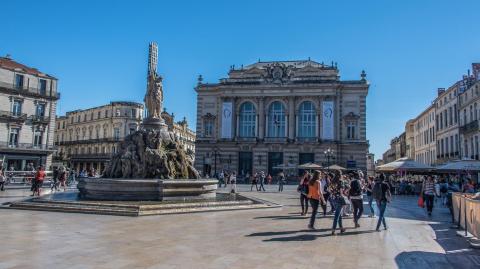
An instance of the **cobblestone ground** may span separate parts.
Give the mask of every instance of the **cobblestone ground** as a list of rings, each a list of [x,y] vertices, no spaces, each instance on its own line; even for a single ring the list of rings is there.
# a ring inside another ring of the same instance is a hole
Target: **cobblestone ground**
[[[285,205],[280,209],[253,210],[139,217],[125,217],[15,210],[0,210],[0,268],[263,268],[427,268],[480,268],[480,251],[470,249],[465,240],[455,235],[455,231],[450,229],[448,210],[438,205],[434,210],[433,218],[428,218],[423,210],[416,206],[416,197],[396,197],[387,210],[388,231],[374,232],[376,219],[364,217],[361,221],[361,228],[354,229],[351,217],[344,221],[347,231],[344,235],[330,236],[331,216],[317,218],[316,231],[307,230],[308,218],[299,215],[299,200],[293,186],[287,186],[282,193],[275,192],[277,186],[268,186],[266,193],[250,192],[250,187],[238,186],[242,193]],[[18,199],[30,194],[27,190],[18,188],[0,192],[0,203]]]

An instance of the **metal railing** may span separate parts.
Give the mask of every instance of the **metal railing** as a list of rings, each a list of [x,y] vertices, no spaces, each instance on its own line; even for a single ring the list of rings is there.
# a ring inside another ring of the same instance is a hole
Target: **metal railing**
[[[61,94],[57,92],[52,95],[48,90],[43,92],[40,89],[36,88],[29,88],[24,85],[22,87],[18,87],[15,85],[10,83],[0,82],[0,90],[12,92],[19,93],[36,97],[45,97],[59,99]]]
[[[11,111],[6,111],[0,110],[0,118],[2,118],[12,120],[25,121],[27,118],[27,114],[21,113],[15,113]]]
[[[475,131],[477,131],[479,129],[479,125],[478,120],[475,120],[471,122],[464,125],[460,126],[460,133],[469,133]]]
[[[33,120],[31,121],[33,122],[37,122],[48,123],[50,121],[50,117],[46,116],[36,115],[33,115],[29,116],[29,119]]]
[[[16,143],[4,142],[0,142],[0,148],[5,148],[20,149],[24,149],[43,150],[53,150],[56,148],[53,146],[44,144],[36,145],[32,143]]]

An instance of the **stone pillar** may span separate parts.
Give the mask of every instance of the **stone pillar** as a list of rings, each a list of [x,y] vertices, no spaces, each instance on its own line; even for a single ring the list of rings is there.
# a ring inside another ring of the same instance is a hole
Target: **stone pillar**
[[[294,101],[295,101],[293,97],[289,97],[288,102],[288,138],[292,140],[294,139],[295,129],[295,106]]]
[[[258,134],[259,139],[263,139],[265,135],[266,126],[265,125],[266,121],[264,120],[266,119],[265,117],[264,98],[259,98],[259,100],[258,105],[259,103],[258,110],[258,117],[259,121],[257,122]]]

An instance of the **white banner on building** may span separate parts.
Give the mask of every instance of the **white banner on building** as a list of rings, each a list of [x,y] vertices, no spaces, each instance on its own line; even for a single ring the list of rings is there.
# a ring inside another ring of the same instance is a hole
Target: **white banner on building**
[[[323,101],[322,104],[322,139],[327,140],[333,140],[334,138],[334,105],[333,101]]]
[[[226,139],[231,139],[232,137],[232,102],[224,102],[222,108],[222,123],[221,134],[221,138]]]

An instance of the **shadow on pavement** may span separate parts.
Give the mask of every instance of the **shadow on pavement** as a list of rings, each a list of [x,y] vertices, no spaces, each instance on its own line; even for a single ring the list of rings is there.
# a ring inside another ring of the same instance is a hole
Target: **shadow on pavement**
[[[338,231],[337,234],[332,236],[330,233],[324,234],[312,234],[314,233],[307,234],[303,234],[287,237],[272,238],[263,240],[265,242],[281,242],[302,241],[312,241],[317,239],[318,238],[328,237],[341,236],[341,237],[348,236],[364,234],[376,233],[376,231],[374,230],[360,231],[348,231],[348,229],[345,233],[341,234]],[[332,229],[321,229],[324,231],[329,231]],[[315,230],[318,231],[322,231],[320,230]]]

